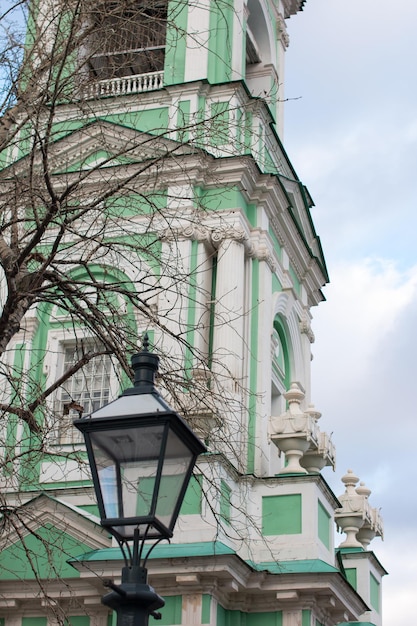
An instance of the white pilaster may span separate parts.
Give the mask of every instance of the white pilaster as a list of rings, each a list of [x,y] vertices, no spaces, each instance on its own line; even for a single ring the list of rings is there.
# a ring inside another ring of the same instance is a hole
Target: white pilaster
[[[185,66],[185,82],[196,80],[206,77],[207,73],[210,30],[209,26],[210,18],[210,0],[199,0],[199,3],[189,3],[188,8],[188,19],[186,43],[187,44]]]
[[[202,617],[202,598],[201,594],[183,594],[182,599],[182,624],[187,624],[187,626],[200,626]]]
[[[284,611],[283,614],[282,626],[302,626],[302,614],[301,610],[294,610],[292,611]]]
[[[222,384],[227,385],[232,392],[237,391],[242,381],[243,369],[244,321],[244,248],[242,243],[228,237],[219,244],[218,251],[215,308],[215,325],[213,347],[213,368],[223,379]]]

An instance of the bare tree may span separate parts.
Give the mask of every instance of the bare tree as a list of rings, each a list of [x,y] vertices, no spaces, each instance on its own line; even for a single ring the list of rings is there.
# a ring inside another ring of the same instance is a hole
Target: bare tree
[[[229,102],[211,108],[210,115],[188,116],[179,105],[149,116],[130,96],[140,93],[150,109],[157,109],[165,56],[184,34],[175,18],[182,5],[156,0],[145,2],[97,0],[39,0],[32,3],[9,1],[1,18],[3,74],[1,84],[0,169],[0,416],[3,423],[0,464],[7,486],[19,492],[19,475],[36,490],[38,464],[43,457],[76,461],[82,469],[84,454],[72,427],[72,419],[98,408],[130,384],[130,355],[137,350],[141,335],[148,330],[154,349],[161,357],[161,383],[167,396],[211,447],[233,461],[238,476],[246,443],[241,419],[248,406],[247,372],[236,373],[229,364],[242,358],[213,350],[213,331],[223,326],[244,344],[244,317],[255,304],[248,303],[245,309],[235,308],[229,292],[222,303],[215,295],[216,264],[221,260],[220,243],[231,227],[230,216],[213,218],[213,205],[221,202],[221,191],[215,197],[191,193],[194,186],[215,190],[230,174],[216,156],[238,156],[240,170],[255,167],[247,154],[260,137],[244,138],[242,117],[236,114],[239,84]],[[206,503],[214,524],[226,534],[246,540],[248,524],[254,527],[243,502],[234,502],[240,520],[231,526],[219,516],[220,481],[214,467],[206,469]],[[25,501],[1,495],[2,531],[24,536],[29,516]],[[230,146],[230,124],[239,128],[239,146]],[[249,101],[248,94],[247,116],[259,110],[259,101]],[[7,438],[7,422],[17,424],[15,439]],[[49,552],[48,539],[39,535],[35,537]],[[64,623],[65,611],[56,606],[55,614]],[[233,236],[246,245],[245,231]],[[260,61],[253,47],[250,62]],[[219,0],[219,13],[228,4]]]

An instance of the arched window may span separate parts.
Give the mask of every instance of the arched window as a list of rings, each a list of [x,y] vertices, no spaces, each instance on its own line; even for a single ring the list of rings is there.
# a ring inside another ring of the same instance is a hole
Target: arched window
[[[283,395],[290,385],[291,379],[289,347],[284,324],[278,316],[274,322],[272,337],[271,353],[272,359],[271,411],[271,415],[279,415],[285,411],[285,402]]]
[[[248,16],[246,38],[246,61],[248,65],[259,63],[267,64],[271,62],[271,53],[268,29],[264,14],[261,6],[259,0],[249,0],[247,5],[248,11]]]

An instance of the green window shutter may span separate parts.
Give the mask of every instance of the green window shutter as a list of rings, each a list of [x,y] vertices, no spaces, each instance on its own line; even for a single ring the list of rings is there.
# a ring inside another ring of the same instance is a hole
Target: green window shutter
[[[330,516],[328,512],[323,505],[319,499],[318,504],[318,536],[327,549],[330,549]]]
[[[287,494],[289,495],[269,496],[262,497],[262,533],[266,536],[271,535],[300,534],[302,531],[302,498],[301,494]]]
[[[90,626],[90,618],[87,616],[71,616],[67,618],[66,622],[66,626]]]
[[[380,609],[380,585],[377,579],[370,573],[370,603],[373,608],[379,613]]]
[[[45,617],[23,617],[22,620],[22,626],[47,626],[47,618]]]
[[[311,611],[309,610],[304,609],[303,611],[302,609],[302,626],[311,626]]]

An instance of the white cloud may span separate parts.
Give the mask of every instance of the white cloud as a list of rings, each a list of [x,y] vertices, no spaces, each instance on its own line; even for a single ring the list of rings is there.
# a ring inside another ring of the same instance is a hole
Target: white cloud
[[[410,602],[404,597],[404,604],[395,622],[394,596],[401,586],[396,577],[401,576],[402,558],[408,559],[406,547],[403,553],[398,552],[398,539],[407,534],[417,515],[417,500],[409,496],[410,478],[415,472],[415,442],[417,438],[416,404],[413,400],[415,384],[415,356],[417,352],[417,334],[415,330],[417,315],[417,265],[402,272],[394,262],[384,259],[365,259],[361,262],[340,263],[333,268],[333,284],[326,292],[329,301],[321,304],[315,315],[314,328],[317,343],[313,348],[313,401],[323,414],[320,427],[328,432],[334,431],[333,437],[337,451],[337,471],[335,475],[327,471],[325,477],[337,496],[344,492],[340,478],[350,466],[372,491],[370,499],[372,506],[381,507],[386,527],[386,543],[375,540],[371,547],[396,581],[387,583],[386,612],[392,616],[384,620],[384,626],[408,626],[406,617]],[[409,584],[417,585],[416,575]]]
[[[371,360],[376,356],[377,350],[386,335],[395,328],[399,317],[417,297],[417,265],[402,273],[392,260],[366,258],[351,264],[344,262],[332,267],[332,281],[325,291],[327,300],[315,313],[314,327],[318,345],[314,346],[315,362],[312,369],[316,377],[332,381],[338,388],[345,387],[349,382],[370,374]]]
[[[383,591],[382,595],[383,601],[383,624],[389,626],[409,626],[414,623],[415,615],[415,598],[417,579],[417,551],[415,547],[415,533],[410,531],[395,533],[383,544],[378,546],[378,556],[383,563],[389,574],[383,581]]]
[[[325,471],[325,477],[337,495],[344,491],[340,478],[350,466],[372,490],[371,505],[382,509],[386,530],[386,543],[376,540],[370,545],[390,574],[385,580],[383,594],[384,626],[408,626],[414,623],[417,564],[414,532],[417,504],[413,489],[417,427],[417,409],[415,400],[417,340],[417,257],[416,246],[417,218],[417,189],[415,171],[417,159],[417,120],[415,110],[417,83],[415,79],[417,1],[408,0],[352,0],[348,1],[308,0],[303,11],[289,20],[290,45],[286,68],[286,97],[302,97],[286,104],[285,147],[303,183],[307,185],[317,206],[312,211],[317,231],[321,237],[332,283],[324,290],[327,301],[313,311],[316,343],[313,347],[312,400],[323,414],[320,427],[333,435],[337,448],[337,474]]]

